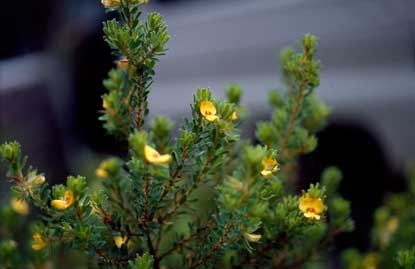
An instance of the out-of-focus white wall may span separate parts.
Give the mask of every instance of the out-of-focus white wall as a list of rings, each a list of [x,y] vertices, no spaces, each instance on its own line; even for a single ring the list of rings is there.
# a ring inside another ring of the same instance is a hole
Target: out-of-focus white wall
[[[189,108],[188,104],[192,101],[192,95],[198,87],[211,87],[215,93],[222,95],[225,85],[232,82],[240,83],[245,89],[244,100],[251,112],[251,116],[268,111],[266,96],[269,89],[281,86],[277,57],[280,49],[297,44],[304,32],[319,36],[319,57],[322,61],[321,85],[316,92],[334,108],[334,116],[348,117],[367,125],[381,137],[388,151],[396,161],[415,159],[415,83],[415,2],[411,0],[353,0],[349,1],[337,0],[229,0],[225,1],[179,1],[169,5],[152,4],[147,9],[159,11],[165,16],[172,38],[168,45],[170,51],[161,59],[150,99],[153,113],[173,115],[183,115]]]

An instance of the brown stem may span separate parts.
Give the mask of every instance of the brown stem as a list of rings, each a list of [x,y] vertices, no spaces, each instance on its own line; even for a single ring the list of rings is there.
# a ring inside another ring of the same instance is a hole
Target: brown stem
[[[164,189],[162,194],[158,202],[158,205],[161,205],[160,204],[165,197],[170,191],[174,186],[176,182],[177,177],[178,177],[181,170],[183,169],[185,160],[188,156],[188,148],[183,148],[182,153],[181,161],[181,165],[178,165],[176,169],[173,173],[172,178],[169,183],[168,187]],[[198,138],[200,133],[200,129],[198,129],[190,145],[193,145]]]
[[[139,75],[137,78],[137,86],[138,84],[137,93],[138,105],[138,109],[136,117],[136,127],[137,129],[141,129],[142,125],[144,124],[143,111],[143,102],[142,93],[141,82],[141,78]]]
[[[207,227],[203,227],[199,229],[196,232],[186,238],[183,239],[179,241],[171,248],[167,251],[160,255],[157,259],[161,260],[175,251],[181,248],[186,244],[193,241],[193,240],[199,236],[200,236],[206,232],[208,228]]]
[[[280,149],[281,155],[281,159],[285,160],[287,156],[287,149],[290,137],[291,137],[295,125],[295,121],[296,121],[299,114],[303,98],[303,96],[302,87],[299,87],[297,95],[295,101],[295,103],[293,111],[290,116],[290,118],[287,130],[285,134],[283,143]]]
[[[316,253],[318,253],[322,251],[327,248],[328,245],[333,241],[335,236],[341,232],[341,230],[339,229],[333,229],[328,234],[325,240],[321,241],[318,247],[310,251],[305,255],[295,260],[291,263],[286,265],[282,264],[285,261],[282,258],[281,263],[272,268],[285,269],[292,269],[297,268],[302,265],[306,262]]]
[[[203,264],[215,254],[222,245],[230,231],[233,226],[233,224],[227,224],[224,232],[213,248],[211,249],[207,255],[202,258],[198,260],[193,264],[192,264],[187,268],[189,269],[193,269]]]

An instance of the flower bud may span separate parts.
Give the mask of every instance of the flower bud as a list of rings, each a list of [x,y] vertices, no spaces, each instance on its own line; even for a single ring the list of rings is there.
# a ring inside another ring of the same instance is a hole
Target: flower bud
[[[129,142],[131,147],[135,152],[141,154],[143,151],[144,153],[144,148],[147,143],[148,139],[148,136],[146,132],[142,131],[135,131],[134,133],[129,136]]]
[[[248,233],[244,233],[243,236],[250,242],[258,242],[262,237],[262,235],[258,234]]]
[[[13,163],[17,162],[20,156],[20,144],[16,142],[7,142],[9,143],[5,143],[0,146],[0,153],[4,159],[11,163]]]
[[[103,8],[112,8],[120,6],[121,4],[120,0],[101,0],[101,4],[105,7]]]
[[[226,90],[226,94],[227,98],[230,103],[239,104],[242,94],[242,90],[240,86],[236,84],[232,84],[228,86]]]
[[[105,179],[111,177],[112,177],[118,174],[121,168],[121,163],[119,159],[115,158],[111,158],[101,162],[97,170],[96,171],[96,175],[98,178]]]

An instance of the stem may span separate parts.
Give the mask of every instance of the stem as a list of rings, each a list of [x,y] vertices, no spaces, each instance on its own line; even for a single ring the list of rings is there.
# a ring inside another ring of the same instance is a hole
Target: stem
[[[136,128],[140,130],[144,123],[144,117],[142,116],[143,112],[143,107],[142,109],[143,103],[142,92],[141,83],[141,79],[139,75],[137,78],[137,86],[138,84],[137,93],[138,105],[138,109],[136,117]]]
[[[146,220],[148,216],[149,198],[150,184],[150,180],[149,176],[146,176],[145,194],[145,207],[144,209]]]
[[[233,224],[227,224],[224,232],[213,248],[211,249],[207,255],[202,258],[198,260],[193,264],[191,264],[188,268],[188,269],[192,269],[196,268],[201,265],[205,263],[208,259],[212,257],[222,245],[230,231],[233,226]]]
[[[291,115],[290,114],[290,118],[288,126],[287,131],[285,134],[283,143],[280,149],[281,153],[281,159],[285,159],[287,154],[287,149],[290,137],[291,137],[295,124],[296,121],[299,114],[303,99],[303,93],[301,84],[300,83],[297,95],[295,99],[295,103],[293,111]]]
[[[172,253],[178,249],[183,247],[186,244],[193,241],[194,239],[203,234],[207,231],[208,227],[205,227],[198,229],[198,231],[197,231],[188,237],[183,239],[179,241],[171,248],[167,251],[160,255],[157,259],[161,260]]]
[[[186,147],[182,149],[181,164],[177,166],[175,171],[173,173],[172,178],[169,182],[169,183],[168,187],[164,189],[160,198],[158,202],[158,206],[162,202],[165,197],[170,191],[174,186],[176,182],[176,180],[179,175],[181,171],[184,167],[184,163],[188,156],[188,154],[189,148],[186,148]],[[192,141],[192,143],[188,144],[191,146],[196,142],[199,137],[200,133],[200,128],[199,128],[196,133]]]

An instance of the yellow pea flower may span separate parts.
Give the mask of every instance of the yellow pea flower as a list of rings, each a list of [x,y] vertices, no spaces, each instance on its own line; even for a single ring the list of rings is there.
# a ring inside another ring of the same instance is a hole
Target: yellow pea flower
[[[238,116],[236,112],[233,112],[230,117],[231,120],[234,121],[238,119]]]
[[[64,210],[68,208],[73,204],[74,200],[74,196],[72,191],[68,190],[69,191],[65,191],[64,198],[63,200],[60,199],[52,200],[51,205],[55,208],[59,210]]]
[[[11,206],[14,211],[21,215],[27,215],[29,212],[29,206],[27,202],[23,200],[20,200],[14,197],[11,200]]]
[[[203,117],[208,121],[210,122],[214,122],[219,120],[219,117],[215,114],[217,113],[215,105],[212,102],[208,101],[202,101],[200,104],[200,112]]]
[[[124,243],[125,245],[125,243],[128,239],[128,237],[124,236],[116,236],[113,238],[115,245],[118,247],[116,248],[121,248]]]
[[[170,162],[171,160],[171,155],[167,154],[164,154],[162,155],[157,151],[153,148],[147,145],[144,148],[144,156],[147,162],[154,164],[166,164]]]
[[[120,0],[101,0],[101,4],[106,8],[113,8],[121,5],[121,4]]]
[[[43,239],[41,235],[42,234],[36,233],[33,236],[34,245],[33,243],[32,245],[32,249],[36,251],[40,251],[41,250],[47,246],[47,244]]]
[[[312,197],[308,194],[304,194],[301,198],[300,196],[299,204],[299,208],[303,213],[306,218],[319,220],[324,210],[324,205],[322,199],[318,197]]]
[[[260,174],[266,178],[268,177],[279,170],[279,165],[276,159],[267,157],[262,160],[263,169]]]
[[[248,241],[253,242],[258,242],[262,237],[263,236],[259,234],[245,233],[243,235]]]

